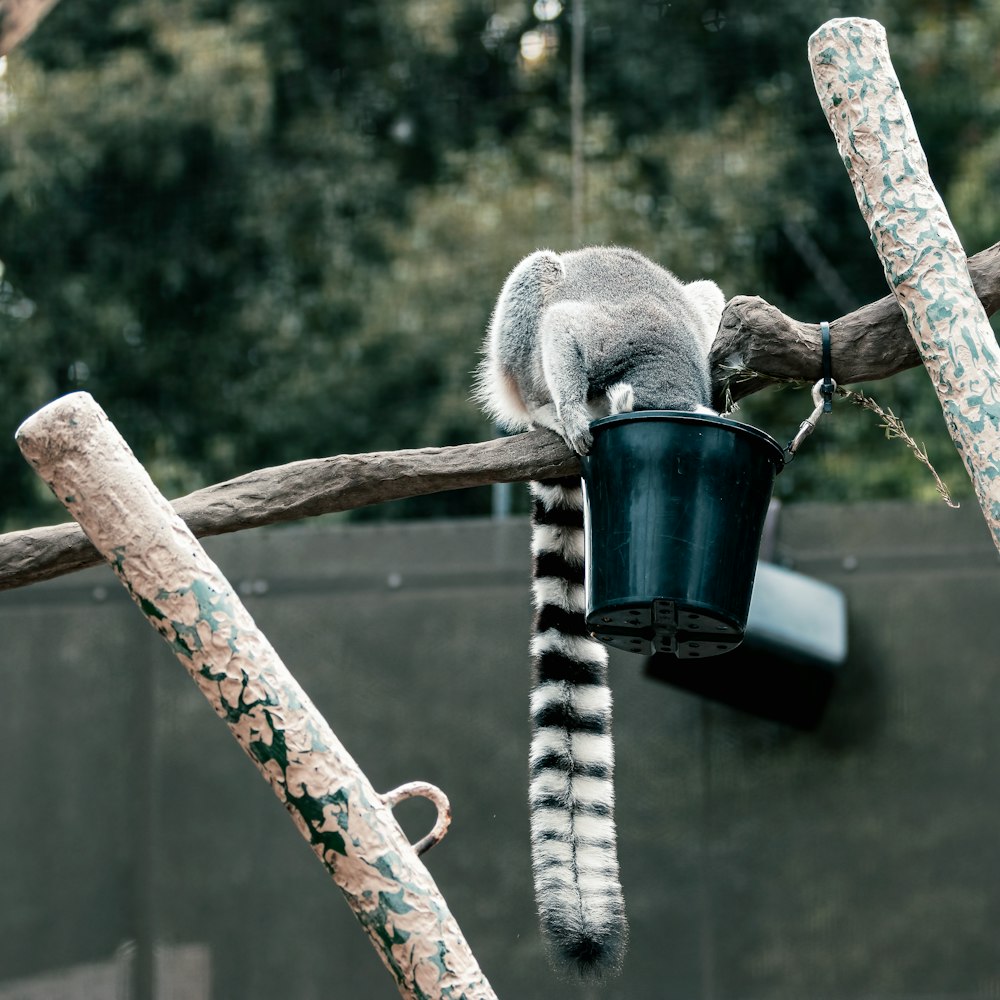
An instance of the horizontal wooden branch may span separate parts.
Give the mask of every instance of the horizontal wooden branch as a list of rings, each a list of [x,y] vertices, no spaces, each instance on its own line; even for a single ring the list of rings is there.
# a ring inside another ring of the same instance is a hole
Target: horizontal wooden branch
[[[259,470],[201,490],[173,502],[175,508],[199,538],[442,491],[570,474],[579,471],[578,460],[555,434],[538,432],[459,446],[328,457]],[[721,410],[727,388],[734,401],[773,384],[773,379],[814,380],[820,375],[820,338],[818,325],[795,321],[758,297],[736,297],[727,306],[713,352],[717,405]],[[885,378],[921,363],[896,301],[889,295],[831,323],[834,376],[843,384]],[[99,563],[99,557],[76,524],[64,524],[0,535],[0,590],[22,587]],[[1000,307],[1000,242],[969,259],[969,267],[977,293],[990,315]],[[732,379],[734,368],[760,373]]]
[[[713,389],[716,408],[724,410],[727,398],[734,402],[773,384],[774,380],[814,381],[822,376],[819,323],[804,323],[788,317],[760,297],[738,296],[728,302],[712,351]],[[843,385],[886,378],[922,363],[896,299],[890,294],[830,323],[832,368],[835,379]],[[968,258],[969,270],[976,292],[989,316],[1000,308],[1000,242]]]
[[[199,538],[444,491],[491,484],[559,476],[579,472],[579,460],[553,432],[538,431],[511,437],[457,446],[338,456],[303,461],[260,470],[199,490],[173,502],[175,509]],[[0,591],[24,586],[98,564],[101,558],[77,525],[70,523],[0,535]]]

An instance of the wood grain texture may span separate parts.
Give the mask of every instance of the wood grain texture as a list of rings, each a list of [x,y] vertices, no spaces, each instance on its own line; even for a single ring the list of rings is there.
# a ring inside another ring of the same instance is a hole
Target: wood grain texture
[[[711,354],[715,408],[725,409],[727,397],[734,402],[774,384],[774,379],[813,382],[821,376],[821,357],[819,323],[802,322],[787,316],[760,297],[738,296],[728,302]],[[842,385],[888,378],[902,371],[922,365],[921,358],[895,295],[890,294],[831,322],[831,354],[834,378]],[[992,316],[1000,307],[1000,242],[967,259],[971,281],[986,313]]]

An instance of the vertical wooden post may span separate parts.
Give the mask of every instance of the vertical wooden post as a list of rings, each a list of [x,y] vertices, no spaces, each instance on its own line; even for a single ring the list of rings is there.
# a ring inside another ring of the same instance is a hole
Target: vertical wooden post
[[[406,999],[496,1000],[433,880],[394,819],[388,800],[378,794],[278,657],[224,577],[155,485],[98,405],[84,392],[60,398],[30,417],[16,433],[20,449],[105,558],[154,628],[160,633],[290,813],[295,824],[336,881]],[[330,995],[338,994],[337,982],[330,983]]]
[[[877,21],[855,18],[829,20],[810,37],[808,49],[815,87],[842,156],[890,286],[903,311],[909,329],[939,397],[949,432],[966,465],[995,544],[1000,550],[1000,372],[997,343],[969,276],[965,253],[931,177],[911,115],[890,59],[884,28]]]

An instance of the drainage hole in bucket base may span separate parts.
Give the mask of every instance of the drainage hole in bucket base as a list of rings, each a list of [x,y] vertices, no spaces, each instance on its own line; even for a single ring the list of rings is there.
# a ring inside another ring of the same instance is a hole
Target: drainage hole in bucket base
[[[629,652],[644,655],[651,655],[654,650],[652,642],[646,636],[637,636],[633,633],[621,634],[614,634],[605,632],[593,633],[594,638],[606,645]]]
[[[694,639],[678,636],[673,652],[680,659],[713,657],[727,652],[736,648],[742,640],[742,635],[734,634],[721,641],[703,641],[701,637]]]

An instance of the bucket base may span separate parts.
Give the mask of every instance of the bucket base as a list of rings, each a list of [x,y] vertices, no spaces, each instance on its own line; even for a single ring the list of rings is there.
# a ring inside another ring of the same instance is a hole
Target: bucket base
[[[587,616],[587,624],[596,639],[609,646],[631,652],[647,655],[669,652],[682,659],[704,658],[719,655],[736,648],[743,639],[743,631],[728,618],[711,609],[664,599],[655,599],[649,602],[630,602],[597,609]]]

